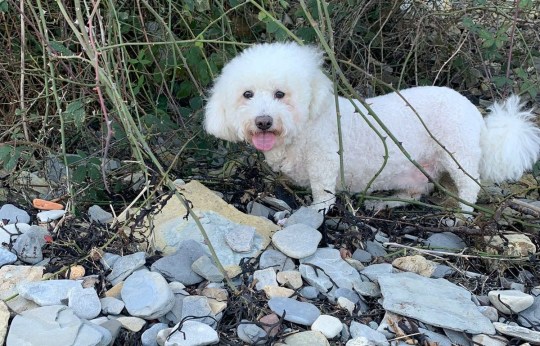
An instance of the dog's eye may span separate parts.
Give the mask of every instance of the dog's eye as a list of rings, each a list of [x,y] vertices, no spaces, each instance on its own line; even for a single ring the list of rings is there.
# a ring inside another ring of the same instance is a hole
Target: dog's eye
[[[243,94],[243,97],[247,99],[251,99],[254,95],[254,93],[252,91],[248,90],[249,91],[245,91]]]
[[[280,99],[284,97],[285,97],[285,93],[281,91],[277,90],[279,91],[276,91],[274,95],[276,97],[274,98]]]

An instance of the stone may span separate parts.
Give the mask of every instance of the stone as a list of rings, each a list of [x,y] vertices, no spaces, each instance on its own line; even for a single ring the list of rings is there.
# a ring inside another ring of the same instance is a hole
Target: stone
[[[11,264],[17,261],[17,256],[13,253],[5,248],[1,246],[0,247],[0,267],[1,267],[7,264]]]
[[[484,236],[487,245],[487,249],[488,253],[498,254],[498,248],[504,248],[502,255],[510,256],[527,257],[532,253],[536,253],[536,247],[529,237],[527,235],[520,233],[511,233],[507,234],[504,234],[504,239],[500,236]]]
[[[196,260],[192,263],[191,268],[195,273],[207,280],[211,282],[220,282],[224,280],[224,277],[212,260],[207,256],[201,256]]]
[[[475,345],[482,346],[504,346],[508,345],[508,340],[505,338],[501,336],[491,336],[483,334],[480,334],[472,336],[472,341],[473,341]]]
[[[442,278],[447,277],[455,273],[457,271],[456,270],[448,266],[439,264],[435,262],[436,266],[434,271],[431,275],[432,278]]]
[[[496,290],[488,292],[488,296],[492,305],[499,311],[505,314],[518,313],[530,307],[534,302],[534,297],[517,290]]]
[[[372,255],[368,251],[361,249],[357,249],[353,252],[352,257],[352,258],[364,263],[368,263],[372,261]]]
[[[277,279],[278,283],[294,289],[298,289],[303,286],[301,285],[303,284],[300,272],[298,271],[281,271],[277,273]]]
[[[498,321],[499,315],[498,317],[498,312],[496,308],[489,306],[480,306],[479,305],[478,310],[491,321],[493,322]]]
[[[145,330],[141,336],[141,340],[142,346],[158,346],[158,344],[156,340],[157,336],[160,331],[168,328],[168,325],[164,323],[156,323],[149,328]]]
[[[12,251],[16,253],[21,261],[31,264],[36,264],[43,260],[42,248],[46,242],[45,237],[49,235],[48,231],[41,227],[37,226],[32,226],[26,231],[17,237],[13,245]]]
[[[97,344],[100,346],[107,346],[112,344],[113,340],[112,334],[108,329],[103,327],[103,326],[88,322],[88,321],[83,320],[83,328],[88,327],[93,329],[102,335],[100,342]],[[77,345],[84,344],[84,342],[83,342],[82,342]]]
[[[357,292],[362,296],[373,297],[379,297],[381,296],[381,292],[378,284],[368,281],[364,281],[356,284],[355,283],[354,290]]]
[[[0,209],[0,222],[1,224],[3,219],[8,221],[4,224],[12,224],[21,223],[30,224],[30,218],[29,214],[25,211],[11,204],[4,204]]]
[[[241,225],[238,227],[233,229],[225,234],[225,241],[233,251],[241,253],[247,253],[251,251],[253,244],[255,233],[255,227]]]
[[[286,227],[297,224],[303,224],[309,226],[314,229],[318,229],[322,224],[324,220],[324,215],[316,210],[312,208],[305,207],[301,207],[291,215],[286,221],[284,226]]]
[[[105,252],[101,255],[100,260],[100,262],[106,270],[107,269],[111,269],[116,261],[117,260],[122,256],[116,254]]]
[[[0,300],[5,300],[8,298],[12,298],[6,302],[6,303],[10,309],[19,314],[26,310],[38,307],[34,302],[26,299],[19,295],[18,294],[17,285],[41,280],[45,267],[39,266],[9,265],[5,265],[0,268],[0,293]]]
[[[256,283],[255,288],[260,291],[260,290],[264,289],[265,286],[276,286],[277,288],[278,284],[276,278],[276,273],[274,269],[272,268],[268,268],[266,269],[260,270],[256,270],[253,275],[253,280],[257,282]]]
[[[374,346],[374,344],[366,338],[364,337],[357,337],[346,342],[346,346]]]
[[[82,288],[81,283],[77,281],[67,280],[46,280],[48,281],[28,282],[19,284],[17,287],[18,292],[22,297],[33,301],[40,306],[55,305],[59,305],[64,303],[64,300],[67,300],[69,291],[74,288]]]
[[[209,298],[213,299],[217,301],[221,301],[226,302],[228,299],[228,293],[226,289],[217,287],[206,287],[201,291],[201,295],[203,295]]]
[[[360,272],[363,276],[365,276],[370,280],[376,283],[378,282],[379,277],[388,275],[389,274],[394,273],[394,269],[392,265],[388,263],[383,263],[379,264],[373,264],[366,267],[365,268],[365,269]]]
[[[435,345],[440,346],[453,346],[452,342],[447,336],[422,328],[418,328],[418,331],[425,337],[428,342],[435,343]]]
[[[144,319],[136,317],[130,316],[121,316],[116,318],[117,321],[121,323],[122,327],[130,331],[135,332],[139,332],[146,325],[146,321]]]
[[[114,315],[118,315],[121,313],[125,306],[124,302],[122,300],[112,297],[105,297],[100,299],[102,313],[107,315],[110,314]]]
[[[379,283],[384,300],[382,306],[387,311],[416,319],[434,326],[475,334],[482,334],[493,335],[495,331],[490,320],[479,312],[476,306],[471,300],[471,294],[464,289],[443,279],[431,279],[412,273],[407,272],[395,274],[387,274],[378,278]]]
[[[188,296],[183,299],[181,315],[181,320],[189,316],[198,318],[192,319],[195,321],[201,322],[213,327],[216,325],[216,317],[213,313],[211,308],[208,302],[208,298],[204,296],[195,296]]]
[[[319,291],[316,287],[310,286],[305,286],[299,292],[301,296],[307,299],[316,299],[318,296],[320,292]]]
[[[285,312],[284,319],[294,323],[310,326],[320,315],[319,309],[313,304],[305,302],[300,302],[294,299],[290,298],[277,297],[269,300],[268,305],[273,312],[282,317]]]
[[[336,299],[340,297],[344,297],[346,298],[355,304],[360,300],[360,298],[356,292],[350,289],[344,288],[337,288],[333,294],[333,295]]]
[[[269,196],[264,196],[262,199],[263,202],[272,207],[278,210],[286,210],[291,211],[292,209],[286,202],[280,199]]]
[[[280,330],[281,325],[280,323],[280,319],[276,314],[272,313],[259,318],[259,322],[262,326],[262,327],[269,336],[273,337],[277,335]]]
[[[105,346],[109,345],[113,345],[115,340],[120,332],[120,331],[122,327],[121,323],[114,319],[111,319],[98,324],[102,327],[106,329],[110,332],[112,339],[113,340],[109,343],[104,345]]]
[[[348,311],[350,315],[352,315],[356,306],[355,303],[354,303],[347,298],[345,297],[341,296],[337,298],[337,303],[339,307]]]
[[[217,344],[219,341],[219,337],[216,331],[206,324],[195,321],[190,320],[183,322],[181,329],[179,324],[172,329],[177,331],[167,336],[169,338],[164,342],[164,346],[199,346]],[[158,335],[168,330],[166,328],[158,333]]]
[[[275,286],[270,286],[266,285],[263,289],[266,295],[269,299],[276,297],[291,297],[296,292],[293,290],[288,288]]]
[[[84,321],[77,317],[69,307],[62,305],[51,305],[25,311],[15,317],[11,323],[6,342],[6,346],[35,345],[45,346],[66,345],[86,345],[90,346],[105,345],[104,343],[108,338],[104,336],[103,331],[96,328],[92,323]]]
[[[314,254],[322,237],[321,233],[309,226],[301,224],[295,224],[275,233],[272,238],[272,243],[276,248],[289,257],[297,259],[305,258]]]
[[[459,252],[466,248],[466,243],[458,236],[451,232],[442,232],[440,233],[435,233],[431,235],[426,239],[425,244],[427,246],[431,249],[453,252]]]
[[[90,221],[95,223],[104,224],[109,223],[113,221],[113,215],[110,213],[106,211],[99,206],[97,205],[93,205],[88,209],[88,213]]]
[[[534,301],[532,305],[528,308],[522,311],[518,315],[518,321],[520,325],[527,328],[531,328],[534,326],[540,325],[540,285],[530,291],[534,297]]]
[[[225,227],[227,231],[239,225],[253,226],[257,232],[254,240],[253,249],[249,256],[242,255],[238,257],[256,257],[259,251],[267,247],[270,241],[270,235],[279,228],[269,220],[254,216],[244,214],[217,196],[198,181],[193,180],[177,189],[193,204],[193,211],[204,219],[207,215],[216,214],[222,219],[227,220],[231,224],[230,228]],[[154,230],[156,247],[165,254],[170,254],[176,250],[176,246],[184,239],[195,236],[200,237],[200,232],[191,218],[186,222],[183,218],[187,213],[184,203],[177,198],[171,198],[163,208],[161,212],[155,215],[154,222],[156,226]],[[209,223],[202,225],[212,238],[212,234],[217,233],[215,228],[211,226],[211,222],[219,217],[214,217]],[[179,236],[186,230],[191,230],[192,234]],[[236,265],[240,262],[240,258],[237,259],[230,263]],[[211,238],[212,243],[216,248],[218,243]],[[218,256],[224,266],[229,265]],[[227,232],[215,234],[216,238],[220,236]],[[202,238],[191,238],[197,240]],[[230,248],[226,246],[232,252]]]
[[[2,301],[0,301],[0,345],[4,345],[4,341],[7,333],[8,327],[8,322],[10,318],[10,313],[6,304]]]
[[[121,257],[115,261],[110,274],[106,277],[108,281],[115,285],[124,280],[136,270],[144,266],[146,259],[146,252],[139,252]]]
[[[250,345],[265,345],[267,340],[267,332],[263,329],[255,324],[250,322],[246,320],[242,320],[242,322],[238,325],[237,330],[237,334],[240,339],[246,343]]]
[[[261,217],[262,218],[267,219],[269,218],[273,211],[272,209],[260,203],[254,201],[250,201],[252,202],[249,202],[246,208],[248,213],[253,216]]]
[[[291,259],[281,252],[277,250],[271,249],[266,249],[261,255],[259,261],[259,269],[265,269],[270,267],[274,268],[277,272],[282,271],[287,271],[295,269],[295,265]]]
[[[397,258],[391,264],[398,269],[405,271],[411,272],[427,277],[431,277],[437,267],[437,263],[426,259],[422,256],[418,255],[414,255],[412,256],[408,256]]]
[[[189,285],[196,284],[203,281],[203,277],[194,272],[192,268],[193,263],[201,257],[204,256],[208,256],[208,253],[200,243],[194,240],[185,240],[179,244],[176,252],[172,254],[162,257],[152,264],[151,269],[152,270],[160,273],[169,280],[181,282],[185,285]]]
[[[285,344],[292,346],[330,346],[328,341],[323,334],[317,331],[304,331],[306,332],[301,332],[290,335],[285,338]]]
[[[510,336],[514,338],[518,338],[527,342],[534,344],[540,344],[540,332],[531,330],[523,327],[517,326],[508,325],[503,323],[497,322],[493,322],[493,325],[498,332],[502,334]]]
[[[374,257],[383,257],[387,255],[387,251],[386,250],[380,243],[373,241],[366,241],[365,248],[365,250],[369,253]]]
[[[11,244],[11,241],[15,239],[18,235],[27,231],[31,226],[25,223],[20,223],[3,225],[2,221],[0,219],[0,245],[3,243],[7,244]]]
[[[105,296],[107,297],[111,297],[119,299],[121,299],[121,291],[125,282],[122,281],[115,285],[105,292]]]
[[[388,346],[389,344],[385,336],[381,333],[364,324],[361,324],[355,321],[351,321],[349,331],[353,339],[363,337],[370,341],[373,345],[378,346]]]
[[[332,339],[336,337],[342,332],[343,326],[341,322],[338,318],[328,315],[320,315],[311,326],[311,330],[320,332],[328,339]]]
[[[130,275],[125,281],[121,291],[121,296],[127,310],[132,316],[139,317],[146,319],[154,319],[163,316],[172,309],[175,303],[174,295],[167,282],[161,274],[144,270],[140,270]]]
[[[64,210],[47,210],[49,211],[44,211],[40,212],[36,215],[39,221],[43,223],[45,223],[53,221],[59,219],[65,215],[66,211]]]
[[[77,286],[69,290],[68,295],[68,305],[74,312],[79,318],[89,320],[94,318],[98,316],[101,311],[101,303],[98,297],[96,290],[92,287],[86,288],[82,288],[81,286]]]

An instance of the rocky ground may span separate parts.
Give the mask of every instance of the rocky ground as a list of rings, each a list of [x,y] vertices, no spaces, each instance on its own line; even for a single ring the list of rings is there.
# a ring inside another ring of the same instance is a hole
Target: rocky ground
[[[292,211],[284,201],[268,198],[249,204],[250,215],[240,212],[198,182],[193,182],[178,185],[179,190],[192,205],[200,224],[175,196],[163,197],[157,210],[143,212],[134,221],[124,222],[128,214],[113,215],[97,206],[91,207],[83,217],[74,218],[63,210],[55,210],[29,215],[35,208],[5,204],[0,207],[0,219],[5,224],[0,229],[0,341],[8,346],[31,345],[271,345],[485,345],[540,345],[540,283],[537,274],[537,242],[538,202],[522,200],[508,201],[495,221],[457,227],[445,227],[440,224],[441,216],[411,207],[381,215],[326,217],[306,207]],[[521,224],[506,216],[525,217],[527,224]],[[200,225],[206,231],[206,238],[200,233]]]

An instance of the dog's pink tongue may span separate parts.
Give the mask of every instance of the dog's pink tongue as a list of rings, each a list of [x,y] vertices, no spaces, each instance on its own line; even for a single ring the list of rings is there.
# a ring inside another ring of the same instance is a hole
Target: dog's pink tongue
[[[275,143],[276,139],[276,135],[270,132],[261,132],[253,135],[252,140],[253,145],[254,145],[258,150],[265,151],[271,150]]]

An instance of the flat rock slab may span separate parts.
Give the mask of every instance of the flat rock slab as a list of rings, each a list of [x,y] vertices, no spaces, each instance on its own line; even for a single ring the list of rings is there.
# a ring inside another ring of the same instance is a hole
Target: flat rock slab
[[[152,264],[151,270],[161,273],[165,278],[171,281],[178,281],[185,285],[191,285],[203,281],[203,277],[193,271],[192,266],[200,257],[207,256],[208,252],[202,244],[195,240],[188,239],[178,244],[177,251],[172,254],[162,257]]]
[[[444,279],[434,279],[426,278],[414,273],[384,274],[377,279],[379,283],[383,297],[383,308],[388,311],[416,319],[431,325],[458,331],[462,331],[473,334],[485,334],[492,335],[496,332],[490,320],[482,314],[471,300],[471,294],[464,289]]]
[[[74,288],[80,288],[82,287],[80,282],[72,280],[46,280],[48,281],[29,282],[21,284],[17,286],[18,292],[22,297],[33,301],[40,306],[55,305],[63,304],[63,300],[67,299],[69,291]]]
[[[280,297],[276,297],[268,300],[268,305],[273,312],[280,316],[281,316],[285,313],[284,319],[291,322],[303,325],[311,326],[321,314],[318,308],[313,304],[305,302],[301,302],[291,298]]]
[[[285,223],[285,227],[287,227],[296,224],[303,224],[311,227],[315,229],[319,228],[322,224],[324,220],[324,215],[316,210],[311,208],[305,207],[301,207],[296,211],[287,219]]]
[[[272,243],[276,248],[289,257],[297,259],[305,258],[314,254],[322,237],[321,233],[314,228],[303,224],[295,224],[290,226],[289,226],[282,230],[275,233],[272,238]]]
[[[522,339],[535,345],[540,344],[540,332],[535,331],[522,327],[517,326],[513,326],[498,322],[494,322],[493,324],[496,330],[502,334]]]

